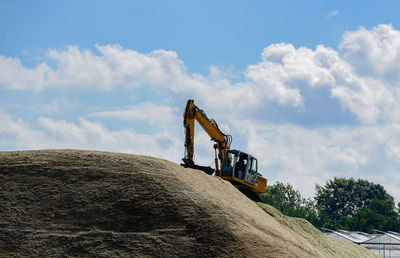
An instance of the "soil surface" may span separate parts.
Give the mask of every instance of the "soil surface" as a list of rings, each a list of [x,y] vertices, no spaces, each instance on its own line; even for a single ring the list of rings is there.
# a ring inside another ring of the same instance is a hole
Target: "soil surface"
[[[103,152],[72,150],[43,150],[39,151],[0,152],[0,257],[15,256],[35,257],[39,256],[106,257],[124,256],[135,257],[284,257],[376,257],[373,253],[359,246],[339,240],[328,239],[306,221],[284,217],[271,207],[251,201],[228,182],[196,170],[184,168],[169,161],[143,156]]]

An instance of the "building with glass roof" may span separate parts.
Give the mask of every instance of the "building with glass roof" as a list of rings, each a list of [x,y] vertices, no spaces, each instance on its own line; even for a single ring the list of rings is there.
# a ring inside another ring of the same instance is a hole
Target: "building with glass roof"
[[[370,234],[362,232],[353,232],[342,230],[338,230],[336,231],[323,228],[323,232],[327,235],[334,238],[340,239],[358,244],[370,250],[383,257],[400,258],[400,233],[390,231],[386,232],[378,230],[374,230],[374,234]]]

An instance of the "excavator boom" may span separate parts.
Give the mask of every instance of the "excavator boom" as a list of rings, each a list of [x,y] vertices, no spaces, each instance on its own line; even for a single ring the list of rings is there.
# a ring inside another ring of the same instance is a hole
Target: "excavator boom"
[[[193,100],[188,100],[184,113],[184,118],[183,125],[185,129],[185,157],[182,159],[184,163],[183,166],[188,167],[196,168],[204,171],[207,173],[211,172],[208,167],[199,166],[194,164],[193,158],[194,154],[194,135],[195,121],[197,121],[215,143],[214,147],[216,152],[218,151],[218,158],[217,160],[217,156],[215,160],[216,168],[216,173],[219,174],[218,161],[222,162],[227,150],[229,149],[232,137],[221,132],[217,124],[213,119],[209,119],[204,112],[195,105]]]

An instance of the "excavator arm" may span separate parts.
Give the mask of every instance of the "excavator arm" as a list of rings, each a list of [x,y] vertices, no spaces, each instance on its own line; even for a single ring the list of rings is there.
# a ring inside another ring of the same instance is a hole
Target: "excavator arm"
[[[232,137],[221,132],[217,124],[214,119],[209,119],[204,112],[195,105],[193,100],[188,100],[184,113],[184,120],[183,124],[185,129],[185,157],[182,159],[184,163],[183,166],[188,167],[204,170],[207,173],[211,174],[210,167],[205,167],[199,166],[194,164],[193,158],[194,154],[194,135],[195,121],[197,121],[215,143],[214,146],[216,156],[215,159],[216,174],[219,176],[220,172],[218,164],[218,158],[221,164],[224,158],[227,151],[230,147]]]

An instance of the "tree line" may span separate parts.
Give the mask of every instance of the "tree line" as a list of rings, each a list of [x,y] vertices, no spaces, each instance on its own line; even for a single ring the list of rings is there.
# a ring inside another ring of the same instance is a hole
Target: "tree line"
[[[325,185],[316,185],[315,189],[316,193],[315,197],[307,199],[301,196],[300,192],[296,190],[289,184],[285,184],[278,182],[271,186],[268,186],[265,194],[260,195],[263,202],[272,205],[286,215],[293,217],[304,218],[318,228],[328,228],[334,230],[340,229],[352,231],[359,231],[373,233],[373,229],[385,231],[393,231],[400,232],[400,216],[399,212],[400,202],[396,207],[393,197],[386,191],[382,185],[373,183],[362,179],[335,177],[334,179],[327,181]]]

